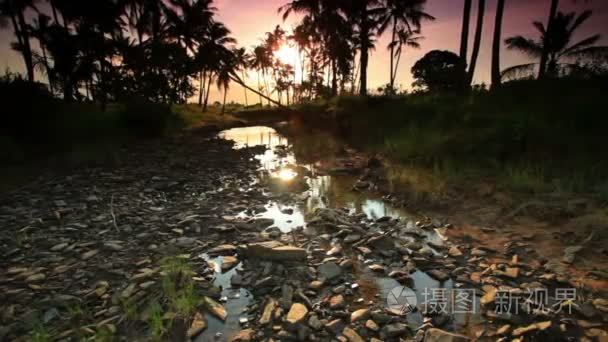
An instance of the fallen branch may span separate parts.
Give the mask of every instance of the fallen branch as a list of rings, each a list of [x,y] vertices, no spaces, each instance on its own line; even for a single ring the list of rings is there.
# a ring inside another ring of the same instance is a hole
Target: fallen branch
[[[110,212],[112,219],[113,225],[116,231],[119,231],[119,229],[117,225],[117,222],[116,217],[114,211],[113,204],[113,200],[114,196],[112,194],[110,204]]]

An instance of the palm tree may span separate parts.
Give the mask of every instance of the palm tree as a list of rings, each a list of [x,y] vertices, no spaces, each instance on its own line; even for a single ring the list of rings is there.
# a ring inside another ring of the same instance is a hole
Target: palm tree
[[[424,20],[432,21],[436,18],[425,12],[424,8],[426,4],[426,0],[408,0],[404,1],[396,0],[386,0],[383,11],[385,12],[382,16],[378,32],[381,36],[390,25],[392,32],[391,40],[389,44],[390,56],[390,89],[394,91],[394,86],[398,63],[395,66],[395,59],[400,60],[401,48],[404,45],[418,48],[420,44],[416,43],[410,46],[410,43],[414,43],[412,37],[414,33],[420,33],[422,22]],[[394,50],[398,48],[398,52]]]
[[[542,59],[543,54],[547,52],[546,68],[545,73],[554,77],[559,75],[560,71],[572,70],[582,68],[576,62],[598,56],[608,56],[608,46],[595,46],[601,37],[598,33],[574,43],[572,39],[575,33],[592,15],[592,11],[586,11],[577,16],[576,13],[566,13],[558,12],[555,17],[550,31],[540,22],[534,21],[534,26],[539,32],[541,36],[539,41],[521,36],[516,36],[506,39],[506,43],[509,49],[518,50],[533,58]],[[510,78],[517,75],[528,74],[543,63],[529,63],[511,67],[503,72],[503,77]]]
[[[46,42],[46,36],[48,32],[50,25],[51,18],[43,13],[39,13],[38,18],[34,19],[33,23],[31,27],[32,36],[38,40],[40,48],[42,55],[40,59],[40,62],[43,67],[48,79],[50,92],[54,94],[54,81],[53,76],[49,62],[49,59],[47,55]]]
[[[245,72],[249,67],[249,63],[250,57],[245,48],[234,49],[233,52],[235,61],[236,69],[240,70],[242,80],[246,82],[246,77]],[[247,88],[244,88],[245,106],[248,106]]]
[[[425,38],[415,35],[419,32],[411,32],[408,30],[403,29],[397,32],[397,40],[391,43],[389,46],[392,54],[393,48],[396,59],[395,66],[392,72],[391,77],[390,91],[394,93],[394,81],[396,78],[399,65],[403,50],[404,47],[408,47],[416,49],[421,49],[420,41]]]
[[[473,48],[471,59],[469,66],[467,77],[467,85],[471,85],[473,79],[480,50],[483,28],[485,9],[485,0],[479,0],[478,5],[477,17],[476,30],[474,39]]]
[[[30,34],[25,12],[29,9],[35,9],[34,3],[35,5],[36,0],[0,0],[0,17],[8,17],[10,18],[17,41],[14,46],[15,50],[20,52],[24,60],[28,81],[33,82],[34,80],[34,70],[33,55],[30,40]]]
[[[346,10],[351,21],[356,28],[358,33],[358,39],[360,58],[359,64],[360,72],[360,95],[367,96],[367,73],[369,58],[369,51],[374,48],[374,40],[379,22],[379,18],[383,11],[379,5],[381,4],[379,0],[354,0],[350,2],[350,7]]]
[[[552,0],[550,9],[549,16],[547,23],[547,31],[552,32],[554,23],[556,17],[559,4],[559,0]],[[549,49],[544,48],[541,55],[538,77],[541,80],[544,76],[546,71],[547,63],[549,55]]]
[[[492,88],[498,88],[501,84],[500,59],[500,53],[502,30],[502,24],[504,12],[505,4],[505,0],[498,0],[497,5],[495,20],[495,24],[492,51],[491,78]]]
[[[460,52],[460,56],[466,64],[468,57],[467,51],[468,49],[469,29],[470,23],[470,19],[472,3],[472,0],[464,0],[463,20],[461,33]]]

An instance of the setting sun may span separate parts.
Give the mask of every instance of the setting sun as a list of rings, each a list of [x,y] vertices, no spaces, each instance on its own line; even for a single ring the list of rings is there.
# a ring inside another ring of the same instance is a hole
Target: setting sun
[[[293,47],[291,47],[285,44],[283,44],[280,49],[275,52],[275,56],[280,59],[281,62],[286,64],[295,65],[296,62],[298,57],[297,50]]]

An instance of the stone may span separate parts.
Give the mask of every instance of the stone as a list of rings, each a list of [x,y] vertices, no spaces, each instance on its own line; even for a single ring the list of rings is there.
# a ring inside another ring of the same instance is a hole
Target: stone
[[[576,246],[570,246],[565,248],[564,250],[564,254],[562,260],[563,262],[567,264],[571,264],[573,263],[577,253],[581,251],[583,248],[583,246],[578,245]]]
[[[395,247],[393,238],[383,235],[374,237],[368,239],[367,245],[370,246],[375,249],[382,250],[391,250]]]
[[[247,342],[252,341],[255,335],[255,331],[252,329],[246,329],[242,330],[236,335],[230,339],[230,342]]]
[[[314,280],[316,281],[312,281],[308,286],[309,288],[314,290],[318,290],[322,288],[324,284],[322,281]]]
[[[370,319],[365,322],[365,327],[370,330],[375,332],[379,330],[380,329],[377,323]]]
[[[552,321],[546,321],[544,322],[540,322],[529,325],[525,327],[522,327],[514,329],[512,333],[513,336],[517,337],[530,332],[535,331],[542,331],[547,329],[552,325]]]
[[[459,247],[454,246],[450,248],[448,252],[448,255],[452,257],[459,257],[463,255],[463,253],[457,248]]]
[[[70,244],[66,243],[60,243],[58,244],[53,246],[50,250],[53,251],[60,251],[67,247]]]
[[[364,342],[364,341],[359,334],[352,329],[348,327],[345,327],[342,332],[342,334],[346,337],[347,337],[349,342]]]
[[[351,322],[355,322],[361,320],[367,319],[370,315],[370,309],[360,309],[351,313]]]
[[[399,337],[409,333],[409,330],[408,326],[402,323],[393,323],[385,326],[381,329],[380,334],[380,335],[382,339],[393,338]]]
[[[334,262],[327,262],[318,267],[318,272],[319,276],[327,280],[332,280],[341,276],[342,274],[342,269]]]
[[[341,295],[334,295],[336,296],[332,296],[329,301],[329,306],[330,308],[335,310],[337,309],[341,309],[345,307],[345,301],[343,296]]]
[[[270,298],[267,302],[263,310],[263,312],[259,322],[260,325],[266,325],[270,323],[272,318],[272,315],[277,305],[277,303],[274,299]]]
[[[369,269],[375,272],[383,272],[385,271],[385,267],[381,265],[377,264],[373,264],[368,266]]]
[[[207,253],[211,255],[231,255],[235,253],[237,249],[237,247],[233,245],[229,244],[223,244],[215,247],[209,250]]]
[[[223,321],[225,321],[227,317],[227,312],[225,308],[220,304],[214,300],[206,296],[204,297],[203,298],[203,303],[205,307],[209,310],[209,312],[218,318]]]
[[[25,280],[26,283],[30,283],[39,282],[45,280],[46,278],[45,274],[41,273],[37,273],[27,277]]]
[[[82,254],[81,257],[82,260],[87,260],[94,256],[98,254],[100,252],[97,250],[91,250]]]
[[[336,319],[329,322],[325,325],[326,330],[327,330],[332,333],[337,334],[341,331],[340,327],[341,327],[343,323],[341,319]]]
[[[292,302],[294,290],[293,289],[290,285],[284,284],[281,288],[282,296],[280,300],[281,307],[284,309],[288,309],[292,306]]]
[[[357,234],[350,234],[346,236],[343,241],[347,244],[351,244],[361,239],[361,235]]]
[[[307,254],[305,249],[292,246],[287,246],[277,241],[267,241],[269,242],[252,243],[247,246],[246,254],[251,258],[256,258],[264,260],[281,261],[305,261],[307,258]]]
[[[317,330],[321,329],[323,327],[323,323],[319,320],[316,314],[312,314],[314,315],[311,315],[308,321],[308,324],[312,329]]]
[[[445,281],[449,279],[450,278],[448,274],[442,271],[434,269],[426,272],[429,276],[439,281]]]
[[[496,335],[503,336],[501,335],[506,335],[511,329],[511,325],[507,324],[506,324],[502,326],[496,331]]]
[[[483,306],[489,305],[487,304],[493,303],[496,297],[497,290],[495,286],[485,285],[483,288],[485,292],[485,293],[481,298],[479,303]]]
[[[235,266],[239,263],[239,261],[236,257],[230,256],[224,256],[222,257],[222,261],[221,268],[222,272],[225,272],[229,270]]]
[[[440,329],[434,328],[429,328],[425,333],[423,342],[467,342],[471,340],[466,336],[448,332]]]
[[[200,312],[196,312],[196,313],[193,318],[192,322],[188,330],[187,331],[187,337],[191,339],[197,336],[207,327],[207,323],[204,318],[204,317]]]
[[[287,324],[288,324],[293,327],[302,322],[303,322],[306,317],[307,313],[308,315],[308,310],[306,306],[300,303],[293,303],[287,315],[286,320]]]

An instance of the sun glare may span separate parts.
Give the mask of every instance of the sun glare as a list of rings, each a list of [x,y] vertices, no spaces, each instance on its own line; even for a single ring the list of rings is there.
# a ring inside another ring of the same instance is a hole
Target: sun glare
[[[282,63],[294,65],[296,62],[298,55],[297,57],[297,52],[295,48],[284,44],[285,45],[282,45],[280,49],[275,52],[275,56],[280,59]]]

